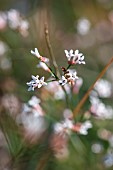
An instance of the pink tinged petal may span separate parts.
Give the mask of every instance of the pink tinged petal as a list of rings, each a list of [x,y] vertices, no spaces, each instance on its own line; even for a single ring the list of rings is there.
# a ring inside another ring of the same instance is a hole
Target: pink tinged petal
[[[42,68],[46,71],[50,71],[47,65],[43,62],[39,62],[39,65],[38,63],[37,67],[41,67]]]
[[[45,63],[48,63],[49,61],[49,59],[45,57],[40,57],[41,61]]]

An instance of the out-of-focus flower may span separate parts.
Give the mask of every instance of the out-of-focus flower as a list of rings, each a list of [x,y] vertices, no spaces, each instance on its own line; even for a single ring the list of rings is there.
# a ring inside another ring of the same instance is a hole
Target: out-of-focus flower
[[[59,122],[54,124],[54,131],[56,134],[60,134],[65,135],[66,134],[70,134],[70,132],[73,126],[73,124],[72,120],[68,119],[64,119],[64,121],[63,121],[59,123]]]
[[[102,152],[103,151],[103,147],[102,144],[98,143],[94,143],[93,145],[92,143],[91,149],[93,153],[98,154]]]
[[[109,167],[113,166],[113,153],[111,153],[113,152],[109,153],[105,155],[103,160],[105,167],[109,168]]]
[[[32,81],[25,83],[29,86],[28,91],[34,91],[34,88],[38,87],[39,88],[43,86],[43,85],[47,85],[46,81],[45,83],[44,81],[44,77],[42,77],[39,81],[39,76],[37,75],[38,76],[33,76],[32,74],[32,80],[30,80]]]
[[[12,9],[8,11],[7,14],[8,21],[9,27],[13,29],[17,29],[20,23],[20,15],[18,11],[14,9]]]
[[[54,126],[54,130],[55,134],[62,134],[60,135],[70,134],[70,133],[73,128],[73,123],[72,116],[73,118],[72,111],[69,109],[65,109],[63,113],[64,117],[64,120],[60,122],[55,123]]]
[[[106,80],[102,79],[101,79],[97,81],[94,87],[94,88],[97,92],[99,96],[99,97],[106,98],[110,97],[112,93],[112,86],[110,82]]]
[[[75,85],[73,87],[73,93],[77,94],[79,91],[79,90],[81,87],[83,83],[83,80],[80,76],[78,80],[77,79]]]
[[[105,119],[113,119],[113,108],[110,106],[109,105],[105,105],[101,100],[96,97],[92,96],[90,96],[90,101],[92,105],[91,105],[90,109],[91,113],[95,115],[96,116],[98,117],[96,118]]]
[[[16,118],[15,117],[18,113],[19,111],[20,113],[20,106],[21,106],[19,101],[17,97],[12,94],[11,95],[7,94],[3,96],[1,101],[2,105],[8,112],[12,117],[12,118]]]
[[[28,102],[29,105],[33,107],[38,106],[36,105],[40,103],[40,99],[35,96],[32,96],[32,97]]]
[[[6,28],[7,24],[7,17],[5,13],[4,12],[0,12],[0,30],[4,30]]]
[[[12,68],[12,64],[11,60],[5,57],[3,57],[0,62],[0,68],[3,70],[7,70]]]
[[[45,57],[42,57],[39,53],[38,49],[36,47],[34,51],[32,50],[31,49],[31,54],[35,55],[35,56],[43,62],[47,63],[48,61],[49,63],[49,59]]]
[[[45,88],[55,100],[64,100],[65,98],[65,94],[61,86],[58,85],[60,84],[56,81],[52,81],[52,82],[47,84],[47,86],[45,86]],[[69,93],[70,95],[70,87],[67,83],[65,86],[66,87],[64,87],[68,95]]]
[[[78,134],[87,135],[88,133],[88,129],[92,128],[92,123],[88,120],[82,123],[78,123],[73,126],[73,129],[74,131],[80,133]]]
[[[90,21],[86,18],[80,18],[77,23],[77,32],[82,35],[85,35],[89,32],[91,25]]]
[[[63,115],[65,119],[72,119],[73,118],[73,114],[71,110],[67,108],[67,109],[64,110]]]
[[[72,50],[69,51],[65,50],[65,53],[69,64],[73,65],[74,64],[85,64],[84,57],[85,56],[81,53],[79,53],[79,50],[75,50],[75,52]]]
[[[92,128],[92,123],[88,120],[82,123],[79,123],[81,122],[75,124],[72,119],[73,117],[72,111],[69,109],[65,109],[63,114],[64,116],[64,120],[60,122],[55,123],[53,129],[54,127],[54,133],[56,134],[60,134],[65,136],[67,133],[68,135],[73,131],[83,135],[87,135],[88,133],[88,129]]]
[[[64,160],[65,159],[69,156],[68,143],[68,137],[60,134],[52,134],[52,135],[50,139],[50,145],[53,151],[56,158],[60,160]]]
[[[20,11],[18,11],[15,9],[10,9],[7,13],[7,23],[10,28],[14,30],[18,30],[23,37],[24,37],[28,36],[28,32],[29,24],[27,20],[23,19],[23,18],[19,12]]]
[[[0,41],[0,56],[4,55],[6,52],[8,48],[6,44],[4,42]]]
[[[20,24],[19,25],[19,29],[18,27],[19,31],[23,37],[27,37],[29,33],[28,34],[29,24],[27,20],[21,20]]]
[[[30,142],[34,142],[41,137],[42,133],[46,130],[47,126],[47,122],[45,120],[44,116],[45,114],[42,108],[39,103],[40,103],[40,99],[39,99],[35,96],[33,96],[28,102],[28,103],[23,104],[23,107],[21,113],[17,116],[16,121],[19,125],[22,125],[25,134],[24,134],[26,139],[30,141]]]

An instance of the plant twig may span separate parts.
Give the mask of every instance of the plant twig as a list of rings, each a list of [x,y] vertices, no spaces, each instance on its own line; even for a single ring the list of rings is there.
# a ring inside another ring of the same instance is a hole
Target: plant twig
[[[49,35],[48,26],[46,22],[45,25],[45,36],[48,49],[50,54],[51,60],[52,60],[55,71],[58,77],[60,76],[60,74],[57,63],[56,64],[56,60],[53,53],[52,47],[50,41]]]
[[[87,99],[90,93],[93,89],[97,81],[104,75],[108,68],[112,63],[113,61],[113,56],[112,58],[104,68],[98,76],[93,84],[92,84],[87,92],[78,104],[76,108],[74,109],[73,114],[75,116],[78,114],[81,108]]]
[[[50,152],[47,152],[44,156],[40,161],[38,167],[37,166],[36,170],[43,170],[46,165],[47,162],[50,157]]]

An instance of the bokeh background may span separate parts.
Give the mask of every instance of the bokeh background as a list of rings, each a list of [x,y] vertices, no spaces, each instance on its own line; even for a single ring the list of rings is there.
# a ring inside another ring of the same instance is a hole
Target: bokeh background
[[[54,54],[58,64],[59,69],[67,64],[64,52],[65,49],[69,50],[72,49],[74,50],[79,49],[85,56],[86,65],[82,66],[76,66],[77,71],[79,76],[83,78],[83,84],[76,99],[75,106],[87,91],[98,75],[108,62],[113,55],[113,0],[32,0],[1,0],[0,3],[0,104],[1,102],[0,110],[1,114],[0,149],[0,170],[11,167],[7,165],[11,159],[4,136],[4,128],[8,134],[8,128],[14,131],[15,127],[11,127],[12,119],[9,121],[10,118],[5,118],[6,112],[11,112],[14,117],[20,113],[22,103],[26,103],[32,95],[40,96],[41,91],[28,92],[26,83],[30,80],[31,75],[39,74],[49,79],[49,74],[42,70],[37,68],[37,59],[30,54],[30,50],[31,50],[37,47],[41,54],[49,58],[50,58],[45,38],[45,23],[48,24],[50,39]],[[61,169],[70,170],[77,169],[93,170],[113,169],[113,125],[112,121],[113,116],[108,119],[107,115],[105,119],[96,119],[91,117],[94,126],[87,136],[72,136],[68,146],[70,153],[69,157],[65,160],[61,161],[57,160],[48,161],[49,165],[45,167],[49,169]],[[112,89],[113,83],[113,65],[111,65],[105,74],[103,79],[108,81],[110,85],[107,86],[101,90],[108,94],[110,88],[110,94],[100,98],[105,105],[110,106],[111,110],[107,110],[109,114],[113,115],[113,93]],[[22,162],[17,163],[16,168],[18,169],[19,165],[26,166],[28,170],[35,169],[35,163],[40,156],[36,155],[40,152],[44,152],[43,149],[36,152],[34,144],[32,147],[27,144],[26,148],[27,152],[31,148],[31,153],[26,153],[25,157],[26,157],[24,165]],[[58,113],[64,109],[64,105],[60,105],[60,101],[50,101],[44,107],[46,111],[55,113],[54,117],[58,119],[56,115]],[[19,22],[25,21],[23,25],[15,26],[15,16],[7,13],[13,9],[14,9],[20,12]],[[89,98],[81,110],[89,117],[89,109],[91,105]],[[31,160],[29,167],[27,158],[28,154]],[[15,141],[14,136],[10,134],[10,139]],[[46,98],[46,94],[43,91],[42,98]],[[15,147],[18,148],[19,139]],[[105,110],[101,110],[103,115]],[[31,155],[35,152],[35,157]],[[13,141],[12,146],[15,145]],[[51,102],[53,105],[53,109],[51,104]]]

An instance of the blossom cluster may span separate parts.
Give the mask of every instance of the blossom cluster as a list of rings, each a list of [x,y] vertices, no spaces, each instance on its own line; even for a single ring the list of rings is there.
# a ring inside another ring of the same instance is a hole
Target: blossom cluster
[[[39,62],[38,67],[40,67],[44,69],[46,71],[50,72],[52,76],[54,79],[51,81],[56,81],[60,84],[58,85],[65,86],[63,85],[68,84],[73,86],[75,85],[77,80],[79,79],[77,75],[77,72],[75,70],[71,70],[68,68],[72,66],[70,65],[79,64],[85,64],[84,57],[82,53],[79,53],[79,52],[77,49],[74,53],[73,50],[70,50],[69,53],[66,49],[65,52],[68,62],[68,64],[69,64],[67,68],[62,67],[62,71],[63,75],[60,77],[57,76],[52,70],[49,66],[49,59],[40,55],[38,50],[36,47],[35,50],[31,50],[31,54],[32,54],[38,58]],[[29,85],[28,91],[35,91],[33,90],[37,87],[39,88],[43,86],[43,85],[47,85],[47,82],[44,82],[44,77],[42,77],[39,81],[39,75],[35,75],[37,76],[32,76],[32,80],[29,82],[27,82],[28,87]]]

